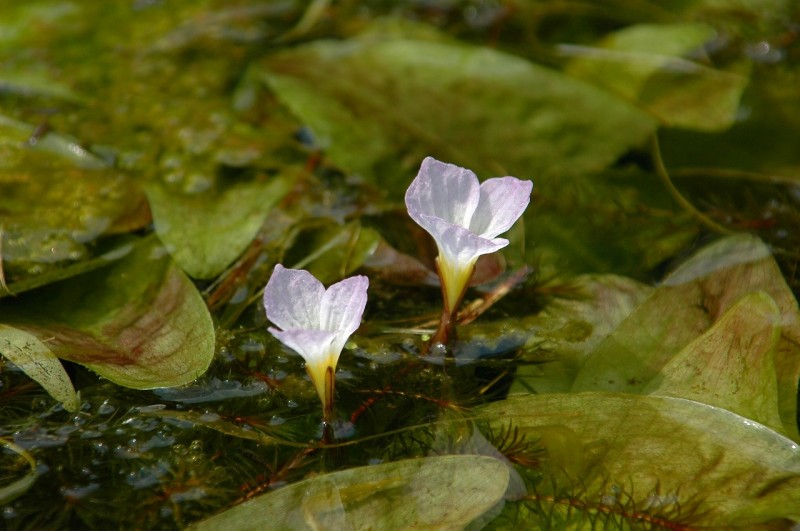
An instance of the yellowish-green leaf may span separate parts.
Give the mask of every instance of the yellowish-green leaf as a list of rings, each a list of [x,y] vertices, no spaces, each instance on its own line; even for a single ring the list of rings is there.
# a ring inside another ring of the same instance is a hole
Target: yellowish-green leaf
[[[76,412],[79,408],[79,399],[70,379],[60,361],[45,344],[35,336],[25,331],[6,325],[0,324],[0,353],[12,362],[29,377],[37,382],[56,400],[62,404],[65,409],[71,412]]]
[[[476,455],[453,455],[407,460],[351,469],[320,475],[260,496],[192,526],[191,530],[204,531],[279,529],[366,529],[379,527],[385,529],[461,529],[500,502],[508,484],[510,475],[507,465],[494,458]]]
[[[774,350],[766,349],[762,354],[773,357],[777,382],[777,395],[770,398],[777,401],[784,432],[796,439],[800,439],[797,429],[797,393],[800,376],[800,310],[768,248],[760,239],[743,234],[719,240],[700,250],[670,275],[587,356],[572,386],[572,391],[600,390],[641,393],[677,354],[702,335],[743,298],[761,291],[773,299],[780,311],[780,337]],[[720,352],[710,354],[711,358],[725,355],[725,350],[738,341],[746,344],[757,330],[762,330],[768,338],[770,325],[765,324],[764,303],[755,298],[749,301],[763,310],[752,312],[743,311],[737,319],[753,318],[753,322],[727,329],[733,336],[719,343]],[[742,401],[756,400],[754,395],[765,391],[747,387],[748,398],[739,395],[728,407],[735,410]],[[725,364],[724,378],[731,378],[734,368],[745,371],[751,370],[740,361],[733,365]],[[720,364],[712,364],[708,369],[722,377]],[[712,403],[721,397],[712,392],[707,399]],[[735,348],[739,355],[748,355],[745,348]],[[679,370],[680,362],[672,368]],[[710,374],[702,378],[715,378]]]
[[[689,344],[667,363],[642,392],[647,393],[691,399],[727,409],[745,417],[755,420],[777,431],[782,430],[777,400],[778,392],[774,358],[781,332],[781,313],[774,300],[764,292],[758,291],[745,296],[724,314],[709,330]]]
[[[41,340],[48,339],[47,347],[57,356],[86,366],[119,385],[141,389],[176,386],[187,383],[204,373],[214,355],[215,338],[212,320],[207,308],[197,289],[174,263],[155,237],[151,237],[113,265],[48,286],[47,290],[35,290],[14,298],[6,298],[0,309],[0,321],[34,335]]]
[[[318,41],[272,54],[262,62],[264,80],[281,101],[312,131],[317,142],[339,166],[377,182],[385,190],[401,195],[416,172],[420,161],[428,154],[469,168],[484,176],[512,174],[522,178],[573,176],[601,170],[630,148],[643,142],[653,130],[656,122],[645,113],[602,90],[526,60],[491,49],[415,36],[366,31],[362,36],[343,41]]]
[[[697,23],[677,23],[660,25],[644,24],[627,27],[608,36],[596,47],[574,46],[566,45],[561,47],[562,53],[575,56],[566,70],[577,77],[597,84],[639,105],[655,116],[665,125],[708,131],[722,130],[731,126],[735,120],[741,95],[748,82],[749,63],[743,60],[726,70],[716,69],[698,60],[703,58],[703,45],[715,37],[716,31],[709,25]]]
[[[596,529],[598,524],[607,528],[637,528],[655,523],[664,528],[704,528],[711,527],[752,529],[760,525],[788,528],[800,518],[800,448],[797,443],[756,422],[721,408],[682,398],[600,393],[523,395],[481,407],[479,414],[488,421],[494,434],[513,429],[518,438],[545,447],[547,454],[541,457],[540,469],[550,476],[529,491],[527,500],[519,509],[526,528]],[[560,463],[566,456],[571,462],[566,468]],[[576,468],[576,461],[585,459],[585,466]]]
[[[272,206],[282,199],[291,187],[291,180],[285,177],[277,177],[272,179],[237,183],[225,186],[214,186],[206,191],[190,194],[168,189],[165,185],[155,182],[148,185],[146,190],[153,214],[156,232],[167,247],[178,265],[192,277],[204,279],[218,275],[244,251],[256,235],[267,217]]]

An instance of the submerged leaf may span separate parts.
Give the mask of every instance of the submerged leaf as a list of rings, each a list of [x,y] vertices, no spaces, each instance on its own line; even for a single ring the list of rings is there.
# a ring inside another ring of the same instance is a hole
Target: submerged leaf
[[[708,131],[721,130],[731,126],[736,119],[741,95],[750,78],[738,72],[715,69],[689,59],[690,55],[699,55],[703,45],[715,36],[714,28],[697,22],[659,25],[642,24],[627,27],[605,38],[598,47],[561,46],[562,53],[577,56],[567,67],[568,72],[582,79],[593,82],[643,107],[666,125]],[[734,66],[746,74],[747,63]]]
[[[206,370],[214,354],[214,330],[210,315],[196,288],[174,264],[161,246],[152,238],[145,244],[139,245],[124,259],[108,267],[49,286],[47,290],[37,290],[11,300],[5,299],[0,311],[0,321],[48,341],[47,345],[56,356],[84,365],[119,385],[142,389],[180,385],[191,381]]]
[[[190,423],[194,425],[207,428],[229,436],[255,441],[264,446],[285,442],[250,426],[244,426],[237,424],[225,419],[214,413],[206,412],[206,413],[194,411],[178,411],[155,408],[148,410],[140,410],[139,414],[146,416],[173,420]]]
[[[0,289],[0,298],[21,293],[97,269],[110,264],[124,257],[133,250],[135,244],[126,239],[119,245],[114,247],[98,256],[84,260],[62,267],[48,270],[38,275],[26,278],[8,285],[4,289]]]
[[[488,48],[383,35],[373,32],[345,41],[319,41],[274,54],[263,62],[264,78],[269,87],[302,122],[309,125],[319,146],[341,167],[376,181],[386,190],[398,194],[405,189],[420,160],[429,155],[475,170],[479,175],[514,175],[522,179],[579,175],[603,169],[630,148],[643,142],[656,126],[652,118],[601,90],[554,71]]]
[[[573,279],[560,289],[564,295],[553,297],[539,313],[524,320],[526,327],[533,332],[531,342],[538,346],[531,360],[541,362],[519,366],[511,392],[532,392],[541,393],[569,391],[585,358],[645,300],[652,290],[649,286],[624,277],[613,275],[582,275]]]
[[[49,134],[31,144],[32,126],[25,128],[0,117],[0,230],[3,269],[8,283],[30,279],[48,272],[60,264],[77,261],[90,255],[87,247],[102,235],[140,227],[150,221],[144,196],[137,183],[84,150],[76,142]],[[47,147],[54,142],[58,144],[57,154]]]
[[[601,390],[642,393],[649,384],[678,353],[722,318],[725,313],[744,297],[762,291],[773,299],[780,310],[780,336],[776,349],[767,349],[766,355],[773,357],[778,385],[777,399],[784,430],[793,438],[799,438],[797,426],[797,392],[800,375],[800,313],[795,299],[765,244],[758,239],[748,235],[738,235],[720,240],[702,249],[675,271],[601,343],[586,359],[572,386],[572,391]],[[737,340],[746,345],[752,333],[763,326],[763,313],[757,312],[750,314],[745,311],[744,319],[751,318],[756,321],[730,329],[735,336],[726,340],[734,344]],[[718,345],[723,351],[712,356],[723,355],[727,345],[723,342]],[[751,370],[739,362],[736,366],[740,370]],[[764,391],[749,388],[750,395]],[[746,348],[736,350],[741,355],[747,354]],[[756,400],[739,396],[736,401]]]
[[[786,524],[785,519],[800,520],[800,450],[796,443],[758,423],[720,408],[681,398],[597,393],[531,395],[493,403],[480,409],[480,416],[487,419],[494,433],[511,426],[527,439],[538,440],[558,426],[572,431],[581,442],[590,475],[581,475],[551,486],[545,482],[526,496],[528,507],[541,507],[541,512],[528,512],[527,528],[535,528],[539,518],[563,519],[575,528],[587,528],[600,515],[614,522],[643,525],[654,522],[692,527],[751,527],[761,524]],[[558,441],[549,436],[548,446],[558,445]],[[545,464],[555,457],[548,455]]]
[[[780,310],[771,297],[763,291],[745,295],[706,332],[673,357],[642,392],[646,393],[691,399],[727,409],[742,416],[755,420],[777,431],[782,430],[777,401],[777,384],[774,360],[775,351],[781,332],[781,317]]]
[[[71,381],[60,361],[45,344],[32,334],[9,326],[0,324],[0,354],[7,358],[28,376],[37,382],[56,400],[61,403],[67,411],[76,412],[79,408],[79,400]]]
[[[552,276],[563,277],[569,273],[613,273],[619,275],[630,275],[642,280],[645,273],[661,266],[692,244],[697,236],[698,228],[688,212],[677,210],[657,179],[638,168],[627,166],[606,171],[599,175],[583,176],[572,179],[537,180],[538,194],[523,218],[525,222],[525,241],[530,253],[527,259],[541,264],[541,276],[547,278]]]
[[[377,526],[388,529],[413,528],[436,529],[456,529],[464,527],[490,509],[501,500],[509,481],[509,469],[504,463],[494,458],[475,455],[451,456],[407,460],[345,470],[317,476],[260,496],[192,526],[192,530],[259,529],[266,527],[278,529],[365,529]]]
[[[204,279],[218,275],[246,249],[258,232],[268,215],[270,208],[280,201],[289,190],[291,183],[288,178],[279,177],[266,180],[238,183],[190,195],[171,191],[164,184],[150,183],[146,189],[153,213],[156,232],[170,251],[177,263],[192,277]]]

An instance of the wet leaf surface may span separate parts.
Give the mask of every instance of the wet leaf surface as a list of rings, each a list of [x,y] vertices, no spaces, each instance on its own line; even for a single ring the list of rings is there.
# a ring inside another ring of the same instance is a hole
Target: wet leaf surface
[[[585,464],[578,477],[560,477],[553,486],[544,482],[528,494],[531,505],[555,513],[549,525],[587,527],[598,514],[606,514],[606,523],[619,522],[629,525],[651,521],[667,526],[714,526],[746,528],[763,524],[786,525],[786,519],[797,519],[800,505],[800,450],[795,442],[754,421],[714,406],[681,398],[630,395],[599,392],[518,397],[483,407],[480,414],[496,429],[510,423],[524,436],[539,440],[542,431],[563,425],[577,442],[576,451]],[[534,510],[526,514],[526,526],[546,526],[547,520]]]
[[[177,264],[191,277],[203,279],[216,277],[239,256],[255,237],[269,214],[270,208],[282,199],[289,190],[291,183],[287,178],[279,177],[268,179],[223,185],[195,194],[184,194],[153,182],[146,188],[154,218],[155,232],[167,247]]]
[[[510,174],[524,179],[550,178],[579,175],[603,169],[628,149],[642,143],[655,128],[649,117],[604,92],[552,70],[486,48],[396,36],[384,37],[377,30],[345,42],[321,41],[276,54],[263,61],[264,81],[301,121],[311,127],[316,142],[341,167],[369,178],[399,197],[417,170],[414,166],[427,155],[471,168],[483,176]]]
[[[800,357],[798,349],[798,307],[767,247],[759,240],[751,236],[741,235],[720,240],[702,249],[678,268],[637,308],[609,334],[585,360],[572,386],[572,391],[601,390],[641,393],[667,364],[683,349],[725,316],[727,312],[743,298],[761,292],[776,302],[779,314],[771,325],[761,309],[740,309],[750,321],[731,326],[735,336],[722,332],[714,333],[703,341],[717,341],[710,356],[724,356],[737,341],[745,345],[759,335],[756,331],[767,325],[765,332],[770,338],[770,327],[777,326],[781,336],[775,346],[735,349],[739,356],[733,365],[729,362],[703,367],[711,379],[715,368],[738,373],[731,384],[746,376],[740,373],[749,370],[750,363],[741,359],[742,355],[766,356],[767,368],[771,363],[768,358],[774,357],[779,409],[784,428],[791,437],[797,439],[797,386],[800,373]],[[749,302],[757,308],[769,303],[754,299]],[[771,377],[759,384],[769,388]],[[751,394],[763,390],[750,388]]]
[[[749,80],[748,74],[749,62],[745,61],[733,65],[726,71],[707,65],[709,59],[704,47],[717,37],[714,28],[706,24],[684,23],[685,24],[629,26],[608,36],[596,47],[588,47],[564,45],[560,50],[566,55],[575,57],[567,67],[567,71],[576,76],[604,87],[639,105],[655,116],[665,125],[705,131],[723,130],[733,124],[737,115],[741,95]]]
[[[214,353],[214,332],[210,316],[197,290],[169,258],[163,247],[151,238],[118,263],[97,271],[19,297],[0,309],[0,321],[47,341],[48,348],[59,358],[82,364],[120,385],[143,389],[178,385],[189,382],[206,370]]]
[[[241,529],[259,529],[263,527],[265,514],[271,515],[269,525],[278,528],[307,529],[330,528],[365,528],[377,524],[388,527],[462,528],[500,501],[507,487],[509,476],[508,467],[497,459],[481,456],[441,456],[422,459],[400,461],[320,475],[254,499],[191,527],[198,530]]]
[[[186,2],[37,0],[0,6],[0,416],[2,524],[8,530],[211,527],[396,527],[499,529],[698,528],[784,529],[798,522],[797,410],[800,213],[795,139],[800,131],[796,7],[790,0],[681,0],[668,6],[620,0],[589,2],[368,2],[213,0]],[[535,182],[531,206],[507,235],[510,245],[481,263],[466,294],[457,341],[446,348],[428,346],[442,308],[433,241],[409,219],[401,197],[428,155],[472,169],[481,179],[508,174]],[[270,336],[260,298],[275,264],[309,269],[328,285],[354,273],[370,276],[369,300],[362,325],[346,344],[337,368],[333,445],[322,445],[319,404],[300,357]],[[657,173],[652,141],[656,132],[668,175]]]

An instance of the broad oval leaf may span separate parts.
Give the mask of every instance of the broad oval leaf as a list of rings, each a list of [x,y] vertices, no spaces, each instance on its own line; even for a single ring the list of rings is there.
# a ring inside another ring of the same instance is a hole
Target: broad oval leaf
[[[566,70],[573,75],[599,85],[639,105],[659,119],[664,125],[707,131],[723,130],[731,126],[736,119],[741,95],[748,82],[749,63],[745,61],[735,65],[735,71],[726,71],[709,67],[689,59],[690,54],[699,50],[715,36],[714,28],[697,22],[659,25],[645,24],[630,26],[611,34],[595,47],[565,45],[560,47],[563,54],[575,56]]]
[[[414,528],[435,529],[458,529],[464,527],[500,502],[509,482],[510,473],[506,464],[494,458],[476,455],[452,455],[407,460],[357,468],[316,476],[253,499],[190,527],[199,531],[265,529],[365,529],[378,527],[388,529]]]
[[[555,483],[544,482],[528,493],[526,507],[540,508],[525,515],[527,528],[536,528],[541,518],[563,519],[565,528],[592,529],[605,518],[609,524],[624,522],[624,527],[657,523],[666,528],[723,527],[751,528],[760,524],[789,525],[785,519],[800,520],[800,450],[798,444],[754,421],[720,408],[681,398],[598,393],[552,394],[517,397],[485,406],[479,410],[480,417],[486,419],[495,434],[514,428],[521,439],[532,442],[545,438],[548,453],[541,466],[547,472],[549,460],[562,458],[549,447],[560,445],[562,451],[575,452],[576,442],[582,445],[586,472],[577,477],[553,476]],[[568,434],[566,447],[552,436],[553,426],[561,426],[561,435]]]
[[[656,122],[645,113],[601,90],[558,72],[488,48],[422,39],[388,36],[376,31],[345,41],[319,41],[274,54],[262,63],[266,83],[296,116],[311,128],[318,143],[339,166],[379,182],[382,188],[399,195],[409,183],[420,161],[428,155],[475,170],[480,175],[513,175],[523,179],[585,174],[603,169],[628,149],[643,142],[654,130]]]
[[[6,298],[0,310],[0,321],[32,334],[40,339],[48,338],[47,346],[58,357],[84,365],[119,385],[141,389],[173,386],[187,383],[206,371],[214,353],[214,332],[212,320],[203,300],[192,283],[172,261],[162,246],[153,238],[149,238],[123,259],[108,267],[48,286],[46,290],[35,290],[11,300]]]
[[[778,387],[778,404],[784,431],[795,439],[800,439],[797,426],[797,393],[800,376],[800,313],[796,300],[766,245],[756,237],[742,234],[719,240],[700,250],[670,275],[587,356],[572,385],[572,391],[601,390],[641,393],[669,361],[690,343],[703,334],[743,297],[762,290],[774,300],[780,311],[781,336],[774,351],[774,361]],[[748,341],[747,333],[736,335],[742,341]]]
[[[202,279],[211,278],[219,274],[243,252],[255,237],[265,220],[271,207],[281,200],[289,190],[291,181],[283,176],[267,180],[237,183],[193,194],[186,194],[169,190],[164,184],[152,183],[145,188],[153,214],[156,232],[170,251],[176,261],[190,276]]]
[[[693,341],[671,359],[642,392],[647,393],[691,399],[726,409],[759,422],[777,431],[782,430],[777,401],[778,395],[774,356],[781,332],[781,317],[780,310],[772,298],[764,292],[755,292],[745,296],[730,309],[705,333]]]

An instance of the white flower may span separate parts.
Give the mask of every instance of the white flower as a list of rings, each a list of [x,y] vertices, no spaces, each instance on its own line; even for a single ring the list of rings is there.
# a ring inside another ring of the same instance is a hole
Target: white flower
[[[472,171],[428,157],[423,161],[417,176],[408,188],[405,198],[406,205],[411,218],[432,235],[438,247],[437,265],[445,297],[445,311],[453,314],[465,291],[479,255],[493,253],[509,244],[508,240],[496,237],[510,228],[522,214],[528,205],[533,185],[531,181],[525,181],[512,177],[491,178],[480,184],[477,177]]]
[[[364,276],[351,277],[332,285],[326,290],[320,281],[307,271],[288,269],[278,263],[264,290],[264,305],[267,318],[279,328],[268,328],[269,332],[285,345],[299,354],[305,359],[307,371],[323,404],[326,422],[332,410],[335,367],[342,350],[350,335],[359,327],[367,300],[368,279]]]

